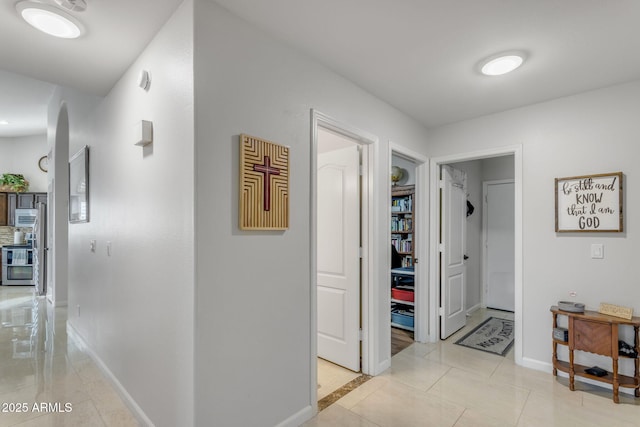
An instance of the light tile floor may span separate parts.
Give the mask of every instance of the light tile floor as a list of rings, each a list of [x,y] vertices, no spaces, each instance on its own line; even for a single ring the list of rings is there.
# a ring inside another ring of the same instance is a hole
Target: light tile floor
[[[0,286],[0,406],[0,427],[10,426],[33,427],[62,426],[135,426],[139,425],[113,388],[86,353],[79,348],[66,333],[66,308],[53,309],[43,297],[35,297],[33,287],[18,287]]]
[[[318,358],[318,370],[317,374],[318,382],[318,388],[317,395],[319,401],[323,398],[361,375],[361,374],[349,370],[320,358]]]
[[[572,392],[568,389],[568,380],[561,378],[557,379],[550,374],[516,366],[512,350],[503,357],[455,345],[454,342],[483,320],[491,316],[512,319],[514,314],[489,310],[478,310],[468,321],[468,326],[446,341],[426,344],[415,343],[392,358],[391,368],[357,388],[307,422],[304,426],[389,427],[436,426],[475,427],[491,426],[544,427],[550,426],[611,427],[640,426],[640,400],[621,393],[621,404],[613,404],[611,390],[576,382],[576,391]]]

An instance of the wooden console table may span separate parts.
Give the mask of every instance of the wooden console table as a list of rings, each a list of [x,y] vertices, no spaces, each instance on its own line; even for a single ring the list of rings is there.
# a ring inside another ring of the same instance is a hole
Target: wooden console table
[[[558,315],[568,316],[568,342],[553,339],[553,373],[556,377],[558,370],[569,374],[570,390],[575,390],[574,376],[583,377],[613,385],[613,399],[615,403],[619,403],[619,387],[633,388],[636,397],[640,397],[640,357],[631,358],[625,355],[619,354],[618,339],[619,326],[632,326],[634,330],[634,346],[636,353],[640,353],[639,331],[640,327],[640,317],[634,317],[630,320],[605,315],[595,311],[587,310],[583,313],[575,313],[560,310],[557,306],[552,306],[550,310],[553,315],[553,328],[558,327]],[[588,352],[612,358],[613,366],[612,372],[607,372],[607,375],[599,377],[585,372],[589,367],[580,365],[574,363],[574,350]],[[618,374],[618,358],[633,360],[635,365],[634,377]],[[569,346],[569,362],[558,360],[557,345]]]

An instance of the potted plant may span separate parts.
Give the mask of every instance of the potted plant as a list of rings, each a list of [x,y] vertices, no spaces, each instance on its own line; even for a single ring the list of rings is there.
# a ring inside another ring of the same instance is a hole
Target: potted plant
[[[22,174],[3,173],[0,179],[0,191],[5,192],[24,192],[28,191],[29,183]]]

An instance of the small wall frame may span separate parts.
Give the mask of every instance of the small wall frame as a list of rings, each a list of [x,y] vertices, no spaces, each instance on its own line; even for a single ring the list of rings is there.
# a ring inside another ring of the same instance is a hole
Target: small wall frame
[[[239,228],[243,230],[284,230],[288,228],[289,222],[289,148],[263,139],[242,134],[240,138],[239,224]]]
[[[76,223],[89,222],[89,147],[85,146],[72,156],[69,162],[69,223]]]
[[[555,179],[555,232],[623,232],[623,172],[580,176]]]

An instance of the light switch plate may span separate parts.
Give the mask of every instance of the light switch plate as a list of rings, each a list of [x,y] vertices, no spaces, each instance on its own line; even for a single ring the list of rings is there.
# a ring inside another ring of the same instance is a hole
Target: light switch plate
[[[594,259],[603,259],[604,257],[604,245],[602,244],[592,244],[591,247],[591,258]]]

